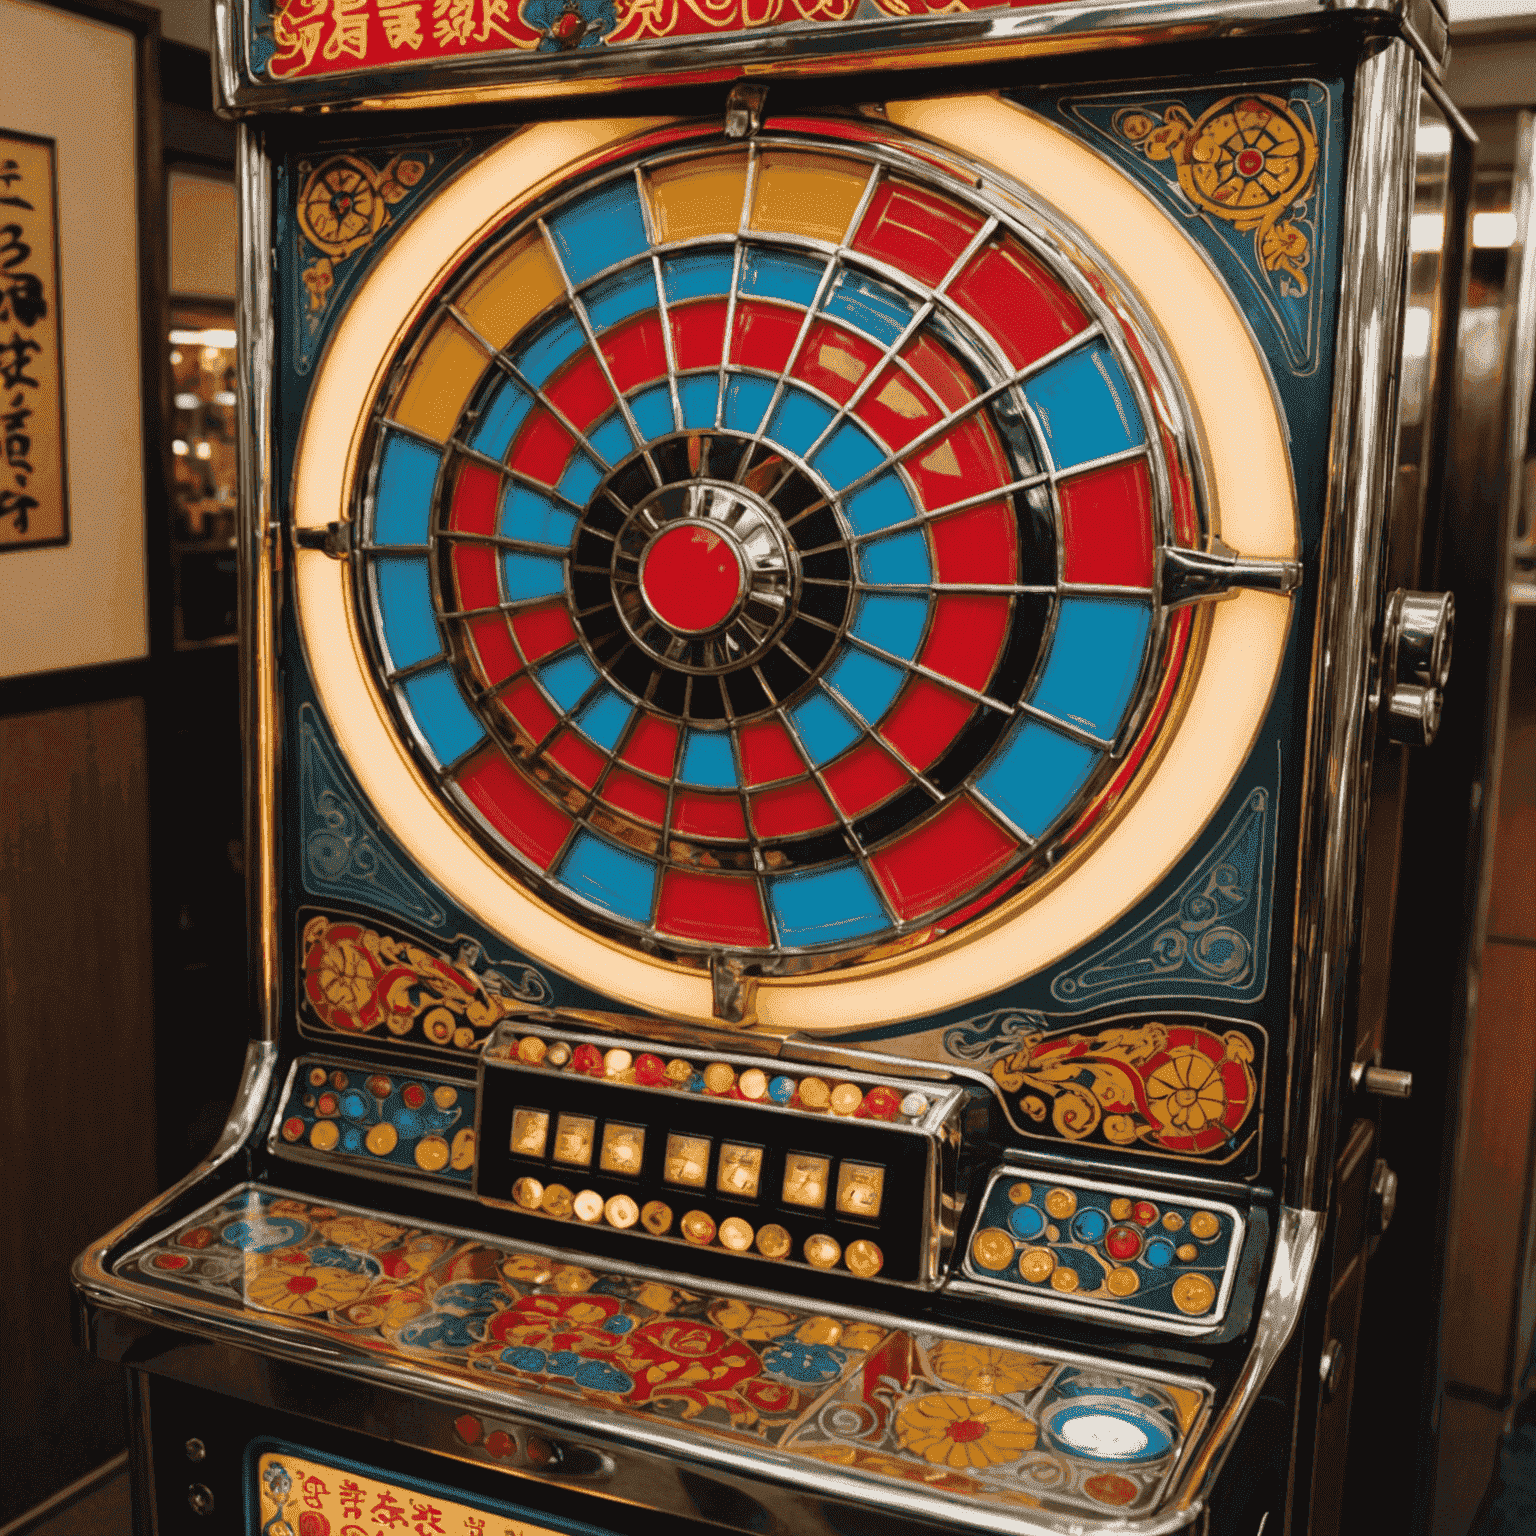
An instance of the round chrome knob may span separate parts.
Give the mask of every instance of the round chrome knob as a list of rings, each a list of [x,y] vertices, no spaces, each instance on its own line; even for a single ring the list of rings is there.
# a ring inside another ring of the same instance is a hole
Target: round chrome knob
[[[1333,1396],[1338,1384],[1345,1352],[1342,1342],[1336,1338],[1329,1340],[1319,1360],[1319,1376],[1324,1400],[1330,1400]]]
[[[1378,1237],[1385,1233],[1393,1218],[1398,1194],[1398,1177],[1384,1159],[1378,1158],[1374,1166],[1370,1194],[1369,1224],[1372,1234]]]
[[[1449,674],[1454,625],[1454,603],[1451,593],[1420,593],[1398,588],[1389,596],[1383,625],[1382,662],[1383,725],[1391,740],[1410,745],[1429,745],[1438,732],[1444,688]]]

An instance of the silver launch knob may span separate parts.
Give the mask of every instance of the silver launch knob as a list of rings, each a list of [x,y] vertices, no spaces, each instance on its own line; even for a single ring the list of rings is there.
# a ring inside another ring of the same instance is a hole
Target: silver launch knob
[[[1449,674],[1454,624],[1454,605],[1451,593],[1420,593],[1398,588],[1389,596],[1383,626],[1382,663],[1382,722],[1390,739],[1408,745],[1430,745],[1438,731],[1445,684]]]

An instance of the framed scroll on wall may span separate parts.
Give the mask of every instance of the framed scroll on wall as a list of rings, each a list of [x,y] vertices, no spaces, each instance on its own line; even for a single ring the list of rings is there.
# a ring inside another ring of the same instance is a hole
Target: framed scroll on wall
[[[151,650],[146,504],[164,497],[157,432],[146,431],[146,410],[157,411],[159,347],[147,352],[142,326],[163,290],[160,231],[160,194],[147,188],[142,168],[158,154],[157,133],[146,113],[145,7],[111,1],[68,8],[0,0],[0,276],[0,574],[7,596],[0,608],[0,679],[142,660]]]
[[[56,149],[54,139],[9,131],[0,125],[0,552],[69,543],[58,248]]]

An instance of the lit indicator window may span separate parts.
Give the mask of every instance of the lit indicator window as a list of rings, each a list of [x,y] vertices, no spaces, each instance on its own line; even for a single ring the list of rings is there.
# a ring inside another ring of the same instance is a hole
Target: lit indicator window
[[[843,1214],[874,1219],[879,1216],[883,1198],[884,1170],[882,1166],[845,1161],[839,1166],[836,1205],[838,1211]]]
[[[515,1154],[532,1158],[544,1157],[548,1135],[550,1117],[548,1111],[519,1107],[514,1111],[509,1149]]]
[[[664,1175],[667,1183],[701,1189],[706,1184],[710,1147],[710,1138],[673,1133],[668,1138]]]
[[[787,1156],[781,1197],[785,1204],[821,1209],[825,1205],[831,1166],[830,1159],[801,1153],[792,1153]]]
[[[716,1183],[717,1190],[723,1194],[753,1199],[758,1195],[763,1155],[763,1148],[724,1143],[721,1148]]]
[[[634,1176],[640,1172],[645,1136],[644,1127],[633,1125],[609,1123],[604,1127],[600,1160],[600,1168],[606,1172]]]
[[[592,1159],[595,1129],[595,1120],[591,1117],[562,1113],[558,1118],[553,1156],[555,1161],[576,1166],[589,1166]]]

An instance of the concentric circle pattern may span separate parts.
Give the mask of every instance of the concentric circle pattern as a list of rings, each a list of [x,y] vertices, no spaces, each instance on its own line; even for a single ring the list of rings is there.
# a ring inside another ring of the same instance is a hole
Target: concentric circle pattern
[[[768,970],[846,960],[915,933],[953,930],[1043,869],[1122,793],[1165,710],[1186,651],[1187,614],[1165,614],[1156,593],[1157,548],[1196,537],[1193,493],[1163,423],[1176,419],[1114,294],[1073,266],[1068,238],[1025,211],[883,143],[779,132],[745,145],[695,139],[651,148],[535,208],[452,273],[384,387],[363,458],[355,589],[384,690],[423,767],[479,841],[556,908],[652,954],[754,951]]]

